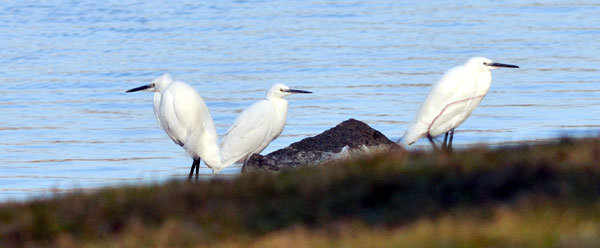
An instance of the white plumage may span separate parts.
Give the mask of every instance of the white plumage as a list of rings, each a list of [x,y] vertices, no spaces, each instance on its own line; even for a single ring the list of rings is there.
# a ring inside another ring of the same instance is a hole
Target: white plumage
[[[216,130],[210,113],[205,103],[202,98],[193,87],[183,82],[172,80],[169,74],[165,74],[154,80],[151,84],[128,90],[127,92],[144,91],[154,91],[153,104],[155,116],[159,125],[175,143],[183,147],[186,151],[194,159],[189,177],[193,175],[195,167],[198,174],[200,159],[204,160],[206,165],[211,168],[219,168],[221,164],[221,159],[219,149],[217,145],[217,139]]]
[[[253,153],[259,153],[267,147],[271,141],[275,139],[280,135],[284,128],[287,116],[288,106],[288,102],[282,97],[295,93],[312,93],[307,91],[291,89],[287,86],[282,84],[276,84],[271,87],[267,93],[267,98],[259,101],[244,110],[236,119],[221,141],[220,146],[222,161],[222,168],[237,162],[243,162],[249,158]]]
[[[414,143],[423,136],[428,136],[435,149],[435,145],[431,138],[449,132],[453,135],[453,130],[464,122],[486,95],[490,87],[492,79],[490,70],[499,67],[518,68],[518,66],[491,62],[491,60],[481,57],[475,57],[470,59],[464,64],[453,68],[446,72],[442,78],[433,86],[427,97],[424,101],[420,109],[403,138],[404,142],[409,145]],[[451,146],[451,138],[449,145]]]

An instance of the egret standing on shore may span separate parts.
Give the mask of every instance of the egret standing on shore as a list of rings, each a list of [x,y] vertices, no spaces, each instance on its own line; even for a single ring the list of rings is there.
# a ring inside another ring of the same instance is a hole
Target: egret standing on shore
[[[423,103],[418,113],[403,138],[405,143],[409,145],[412,144],[425,135],[429,140],[434,148],[437,149],[432,137],[446,133],[442,147],[447,150],[452,150],[452,141],[455,129],[467,119],[480,102],[486,95],[490,87],[492,79],[490,70],[500,67],[513,68],[519,68],[518,66],[493,62],[487,58],[479,57],[475,57],[468,60],[465,64],[453,68],[446,72],[439,82],[433,86],[429,94]]]
[[[126,91],[127,93],[139,91],[147,91],[154,92],[153,103],[155,116],[159,125],[175,143],[184,148],[189,155],[193,157],[193,161],[188,180],[192,177],[195,169],[197,178],[198,176],[200,163],[202,159],[209,168],[218,167],[221,165],[221,159],[217,141],[216,131],[213,120],[207,107],[202,98],[193,87],[183,82],[172,80],[169,74],[165,73],[150,84],[131,89]]]
[[[283,131],[287,117],[288,103],[283,97],[296,93],[313,93],[308,91],[292,89],[283,84],[276,84],[271,87],[267,93],[267,98],[252,105],[243,111],[236,119],[221,141],[220,145],[222,161],[222,168],[237,162],[245,162],[253,153],[259,153],[267,147],[269,143],[278,137]]]

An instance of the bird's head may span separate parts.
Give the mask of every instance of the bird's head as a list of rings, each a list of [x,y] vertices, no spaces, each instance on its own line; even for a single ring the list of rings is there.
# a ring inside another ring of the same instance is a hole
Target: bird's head
[[[309,91],[308,91],[293,89],[291,89],[287,86],[283,84],[279,83],[277,84],[272,85],[267,94],[267,98],[271,98],[275,97],[278,98],[282,98],[291,94],[300,93],[313,93]]]
[[[161,76],[153,80],[151,84],[145,85],[128,90],[125,92],[127,93],[139,91],[157,92],[161,92],[165,90],[172,81],[173,81],[169,74],[170,73],[166,73]]]
[[[500,67],[511,68],[519,68],[518,66],[514,65],[499,63],[494,62],[487,58],[483,57],[473,57],[466,62],[465,66],[474,70],[479,71],[483,71],[495,69]]]

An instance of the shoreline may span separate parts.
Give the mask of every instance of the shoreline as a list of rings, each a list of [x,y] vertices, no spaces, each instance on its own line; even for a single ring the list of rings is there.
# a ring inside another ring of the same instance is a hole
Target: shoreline
[[[48,199],[0,204],[0,246],[67,246],[119,246],[127,242],[136,246],[147,244],[164,244],[164,232],[169,233],[169,246],[203,245],[210,246],[233,243],[225,247],[243,247],[270,237],[289,238],[299,231],[309,244],[312,237],[343,243],[359,237],[361,243],[372,238],[391,246],[403,243],[444,244],[443,237],[459,244],[477,242],[481,237],[512,246],[544,242],[557,245],[567,243],[594,244],[600,236],[600,137],[579,139],[563,139],[553,142],[495,149],[476,147],[456,151],[451,154],[404,150],[330,163],[322,166],[304,167],[273,173],[244,173],[232,179],[213,179],[189,183],[182,180],[172,180],[159,184],[112,187],[90,192],[68,194]],[[511,231],[499,235],[494,229],[506,222],[512,223]],[[544,236],[529,235],[532,230],[543,230]],[[438,231],[453,225],[441,237]],[[402,233],[422,233],[416,236],[403,236]],[[359,229],[364,235],[349,235]]]

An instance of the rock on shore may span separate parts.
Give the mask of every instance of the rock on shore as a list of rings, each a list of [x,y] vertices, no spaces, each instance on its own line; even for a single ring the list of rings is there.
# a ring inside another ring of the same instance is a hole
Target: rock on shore
[[[394,142],[390,140],[384,135],[363,122],[353,119],[348,119],[335,127],[313,137],[306,138],[287,147],[273,152],[265,156],[258,154],[253,154],[249,160],[243,165],[242,172],[257,171],[278,171],[282,169],[291,168],[302,166],[313,166],[322,164],[337,159],[343,159],[378,152],[384,152],[393,149],[402,149]]]

